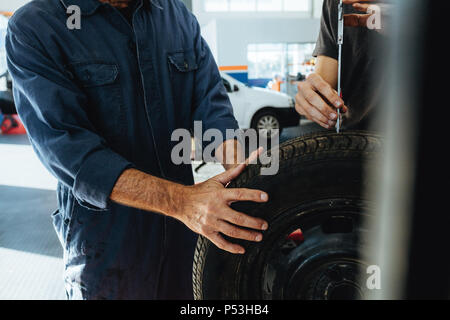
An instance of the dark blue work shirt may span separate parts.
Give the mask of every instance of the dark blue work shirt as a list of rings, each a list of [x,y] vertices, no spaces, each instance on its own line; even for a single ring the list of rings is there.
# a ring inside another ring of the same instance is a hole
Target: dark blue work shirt
[[[185,184],[193,184],[191,165],[174,165],[169,157],[176,142],[171,142],[171,133],[178,128],[191,129],[195,120],[203,121],[203,129],[218,128],[225,134],[226,128],[237,129],[237,123],[212,54],[200,34],[200,28],[195,18],[179,0],[139,0],[130,23],[117,9],[96,0],[36,0],[19,9],[10,20],[6,42],[9,69],[14,81],[14,94],[18,112],[27,129],[33,148],[49,171],[58,178],[58,211],[53,214],[53,222],[64,249],[66,291],[69,298],[100,299],[192,299],[191,271],[196,235],[179,222],[168,217],[123,206],[110,201],[109,196],[120,174],[127,168],[134,167],[150,174]],[[65,24],[69,15],[65,11],[71,4],[81,8],[81,29],[70,30]]]

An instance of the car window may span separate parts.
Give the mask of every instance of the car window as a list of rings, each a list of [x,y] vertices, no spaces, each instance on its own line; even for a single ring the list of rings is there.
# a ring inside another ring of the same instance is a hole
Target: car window
[[[224,85],[228,93],[231,93],[232,91],[231,86],[229,82],[230,81],[226,81],[228,80],[222,78],[223,82]]]

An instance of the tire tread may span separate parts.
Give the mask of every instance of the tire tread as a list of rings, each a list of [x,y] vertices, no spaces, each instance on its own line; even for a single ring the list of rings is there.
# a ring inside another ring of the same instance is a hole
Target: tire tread
[[[327,133],[321,132],[308,135],[290,140],[280,145],[280,168],[287,168],[312,161],[324,160],[330,158],[337,158],[350,159],[352,156],[357,157],[373,158],[381,152],[382,144],[382,140],[381,136],[375,133],[359,131],[350,131],[338,134],[336,133]],[[200,235],[194,255],[193,274],[193,287],[194,297],[197,301],[203,299],[202,284],[203,272],[209,246],[213,245],[209,240]],[[261,164],[249,166],[235,181],[230,183],[229,188],[241,188],[260,175]]]

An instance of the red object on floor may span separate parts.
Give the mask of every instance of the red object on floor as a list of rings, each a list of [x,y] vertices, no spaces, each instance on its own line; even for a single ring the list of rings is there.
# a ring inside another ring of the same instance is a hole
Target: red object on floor
[[[19,118],[18,115],[13,115],[9,116],[10,115],[6,116],[1,125],[1,133],[5,135],[17,135],[26,134],[26,132],[25,128]],[[14,119],[14,123],[13,124],[10,118]]]
[[[304,241],[304,239],[302,231],[299,229],[297,229],[297,230],[293,232],[287,237],[288,239],[293,241],[298,244]]]

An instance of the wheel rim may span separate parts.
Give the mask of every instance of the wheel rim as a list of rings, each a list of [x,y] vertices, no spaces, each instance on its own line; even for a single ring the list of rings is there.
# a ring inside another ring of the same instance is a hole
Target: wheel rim
[[[266,130],[270,132],[271,130],[280,129],[280,124],[278,120],[275,116],[269,115],[265,115],[258,120],[257,125],[257,129],[260,130]]]
[[[296,218],[285,221],[284,231],[275,236],[267,235],[262,248],[248,253],[249,261],[241,272],[250,275],[241,279],[242,293],[246,296],[262,299],[295,299],[318,300],[337,300],[362,299],[367,292],[365,285],[360,277],[360,272],[368,265],[359,257],[362,249],[359,235],[364,232],[361,221],[361,208],[352,200],[322,200],[311,204],[314,214],[309,216],[304,213],[298,214]],[[299,228],[302,229],[304,239],[293,240],[286,237]],[[333,203],[334,208],[330,208],[329,203]],[[280,215],[285,219],[287,215]],[[296,216],[295,213],[288,216]],[[278,222],[274,221],[271,226]]]

